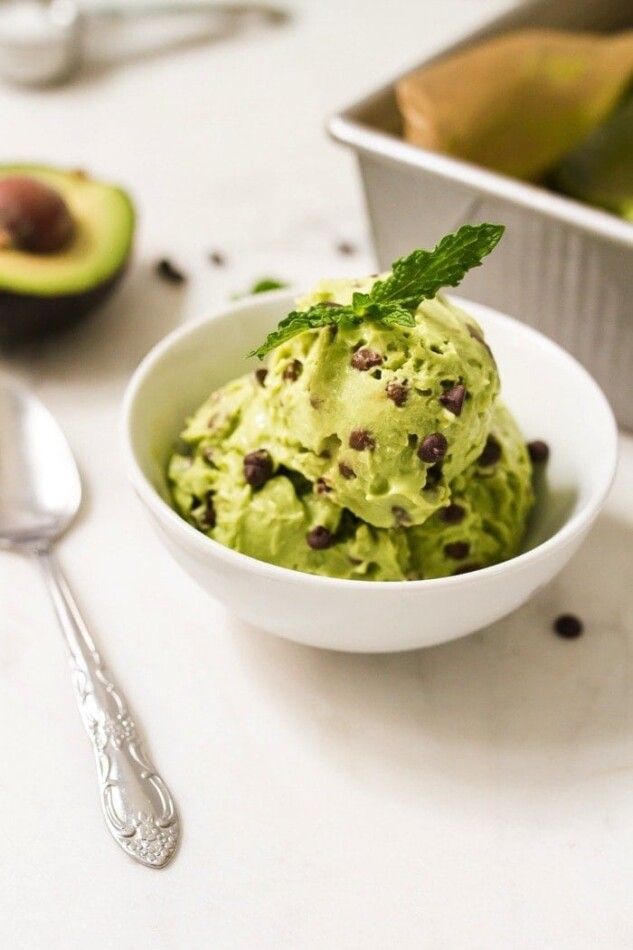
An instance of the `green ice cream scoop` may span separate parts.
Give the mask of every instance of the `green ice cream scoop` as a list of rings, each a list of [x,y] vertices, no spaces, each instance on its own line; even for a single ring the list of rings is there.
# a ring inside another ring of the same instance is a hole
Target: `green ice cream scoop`
[[[493,413],[490,431],[483,454],[450,484],[451,500],[449,505],[441,509],[422,525],[409,528],[406,533],[411,560],[410,575],[423,578],[438,577],[470,571],[506,560],[519,552],[534,499],[532,484],[532,465],[524,439],[515,421],[505,406],[497,400]]]
[[[499,385],[495,362],[475,320],[441,296],[422,302],[414,313],[414,326],[386,326],[373,322],[307,331],[280,345],[271,356],[265,388],[278,413],[280,429],[286,434],[288,453],[283,460],[312,480],[323,479],[336,502],[373,526],[388,528],[400,523],[421,524],[450,498],[450,484],[483,450]],[[338,281],[321,282],[313,293],[297,303],[299,311],[318,302],[347,304],[355,292],[368,292],[374,281]]]
[[[342,578],[365,577],[382,580],[402,579],[407,571],[408,553],[404,539],[393,539],[387,531],[377,532],[332,502],[320,481],[312,482],[280,461],[290,456],[273,399],[251,374],[233,381],[215,393],[198,409],[181,435],[182,450],[171,457],[168,474],[176,509],[193,525],[226,546],[259,559],[301,571]],[[309,544],[308,533],[315,532]]]
[[[183,517],[214,540],[250,556],[295,570],[339,578],[391,581],[445,576],[503,561],[517,552],[532,502],[531,468],[523,438],[507,410],[497,403],[483,457],[473,463],[450,484],[448,502],[422,525],[375,528],[336,503],[335,495],[319,478],[313,482],[278,460],[289,449],[269,426],[275,424],[275,414],[270,414],[270,396],[252,375],[235,380],[217,392],[195,413],[182,434],[182,449],[170,461],[169,478],[176,507]]]
[[[171,459],[168,472],[175,506],[185,519],[217,541],[255,558],[300,571],[334,577],[389,581],[447,576],[495,563],[517,553],[532,502],[531,469],[525,442],[509,414],[498,402],[499,380],[494,360],[476,320],[439,294],[440,287],[453,286],[497,244],[503,230],[500,225],[466,225],[442,239],[433,251],[418,250],[394,263],[391,274],[364,280],[323,281],[288,314],[253,353],[261,357],[272,351],[268,367],[238,378],[212,394],[187,422],[180,449]]]

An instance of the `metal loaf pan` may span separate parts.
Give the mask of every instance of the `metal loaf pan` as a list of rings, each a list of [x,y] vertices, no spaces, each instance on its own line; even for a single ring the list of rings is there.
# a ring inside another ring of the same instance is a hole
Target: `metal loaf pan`
[[[633,316],[631,309],[633,262],[633,225],[609,213],[469,163],[429,151],[403,141],[395,96],[395,81],[328,120],[331,137],[352,147],[358,155],[379,266],[384,267],[416,246],[433,246],[443,234],[466,222],[493,221],[508,226],[504,239],[482,268],[471,272],[460,287],[460,294],[509,313],[538,328],[573,353],[602,385],[622,426],[633,429]],[[475,42],[528,26],[611,31],[633,26],[633,5],[627,0],[538,0],[492,22],[486,27],[428,60],[427,64]],[[556,394],[551,394],[554,412]]]

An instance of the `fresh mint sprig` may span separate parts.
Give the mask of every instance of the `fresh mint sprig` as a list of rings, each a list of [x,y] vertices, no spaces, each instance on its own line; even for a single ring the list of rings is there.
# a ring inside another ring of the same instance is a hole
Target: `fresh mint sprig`
[[[464,225],[456,233],[445,236],[432,251],[419,249],[393,263],[391,276],[374,284],[369,293],[354,292],[351,305],[338,305],[326,302],[316,304],[304,311],[293,311],[279,323],[277,329],[269,334],[263,344],[247,355],[262,358],[271,350],[305,330],[332,325],[351,326],[370,321],[386,326],[397,324],[403,326],[415,326],[414,312],[423,300],[433,298],[444,287],[456,287],[469,270],[479,265],[498,243],[504,231],[503,225],[485,223],[478,225]]]

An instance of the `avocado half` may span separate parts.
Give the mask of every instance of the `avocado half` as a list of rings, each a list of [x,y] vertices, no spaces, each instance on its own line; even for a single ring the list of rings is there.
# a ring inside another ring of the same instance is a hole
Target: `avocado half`
[[[72,237],[60,251],[45,254],[29,252],[9,247],[0,247],[0,342],[9,343],[30,339],[51,332],[78,321],[105,301],[123,276],[131,253],[135,224],[135,212],[130,198],[122,189],[93,179],[79,171],[67,171],[34,165],[0,165],[0,179],[19,177],[36,179],[58,192],[65,201],[75,225]]]

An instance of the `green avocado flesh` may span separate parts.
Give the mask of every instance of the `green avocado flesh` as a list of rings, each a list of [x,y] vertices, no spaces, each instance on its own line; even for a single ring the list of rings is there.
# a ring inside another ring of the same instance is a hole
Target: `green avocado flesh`
[[[477,321],[440,296],[419,306],[414,327],[382,327],[368,322],[333,333],[330,327],[303,332],[273,351],[263,380],[249,373],[216,390],[188,421],[181,435],[181,449],[170,458],[168,475],[175,507],[185,519],[220,543],[258,559],[299,571],[339,578],[392,581],[441,577],[497,563],[517,554],[533,502],[531,462],[521,432],[498,396],[500,378]],[[301,310],[322,299],[346,304],[354,290],[366,291],[373,282],[369,281],[326,281],[297,303]],[[260,449],[268,451],[273,473],[259,488],[248,483],[244,469],[244,457]],[[440,433],[448,444],[441,466],[420,460],[418,449],[426,435]],[[459,411],[451,411],[440,398],[458,386],[464,386],[467,394]],[[307,542],[314,528],[325,529],[328,545],[317,549]],[[358,431],[366,433],[372,444],[353,449]],[[364,362],[354,354],[374,354]],[[491,437],[497,452],[489,452]]]
[[[75,224],[75,233],[67,246],[55,253],[37,254],[9,248],[0,248],[0,292],[45,297],[82,294],[108,281],[124,266],[130,253],[134,230],[135,216],[131,201],[122,189],[91,179],[80,172],[70,172],[29,165],[0,166],[0,178],[23,176],[37,179],[57,191],[65,200]]]

